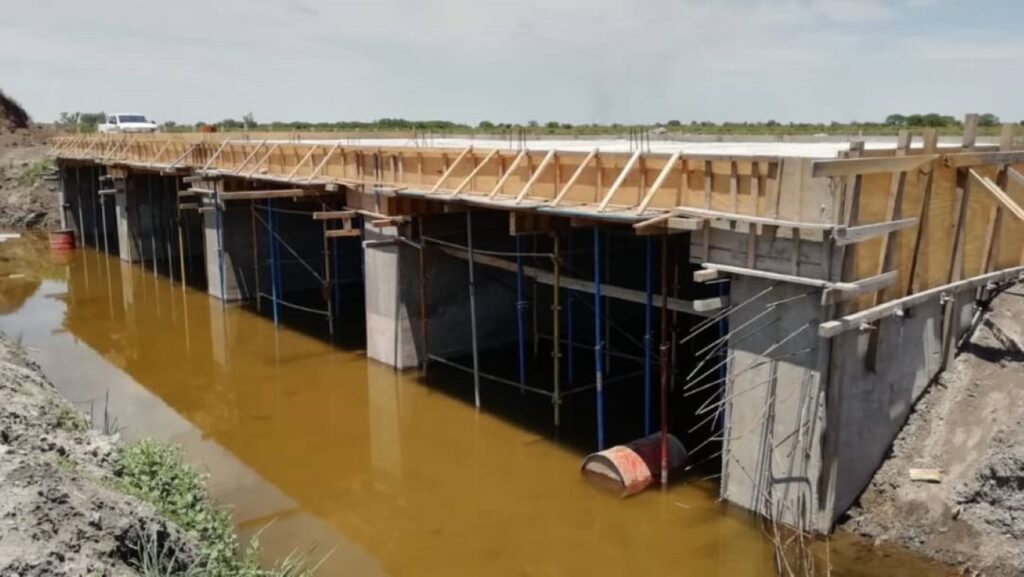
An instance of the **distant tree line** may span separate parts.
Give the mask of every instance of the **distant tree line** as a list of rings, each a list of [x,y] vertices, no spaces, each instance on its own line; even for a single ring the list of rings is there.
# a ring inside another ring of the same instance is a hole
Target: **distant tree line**
[[[303,131],[326,132],[406,132],[453,133],[590,135],[616,133],[632,130],[656,131],[661,133],[735,134],[754,133],[783,134],[892,134],[896,129],[913,128],[935,128],[951,133],[962,130],[962,122],[954,117],[937,113],[917,114],[891,114],[881,122],[782,123],[775,120],[748,122],[727,122],[717,123],[709,120],[684,122],[674,119],[648,125],[612,123],[571,124],[554,120],[542,123],[534,120],[523,123],[503,123],[484,120],[475,125],[441,120],[411,120],[400,118],[384,118],[373,121],[345,121],[329,122],[287,121],[258,122],[252,113],[246,113],[240,119],[228,118],[219,121],[180,125],[173,121],[163,122],[162,129],[169,132],[182,132],[209,129],[221,131]],[[93,131],[106,118],[106,113],[62,112],[57,124],[69,130],[84,132]],[[979,115],[979,127],[990,128],[1000,126],[1000,117],[990,113]]]

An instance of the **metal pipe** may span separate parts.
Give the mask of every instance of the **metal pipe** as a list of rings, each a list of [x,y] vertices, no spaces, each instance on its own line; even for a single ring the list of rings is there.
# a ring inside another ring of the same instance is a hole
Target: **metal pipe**
[[[480,398],[480,385],[479,362],[477,336],[476,308],[475,295],[475,274],[472,229],[472,211],[466,211],[467,239],[469,286],[470,314],[471,328],[473,372],[474,390],[474,397],[475,407],[479,409],[481,405]]]
[[[653,237],[647,236],[645,242],[645,294],[644,317],[645,324],[644,341],[644,434],[648,436],[651,432],[651,397],[653,373],[652,369],[653,321],[652,317],[653,299]]]
[[[567,337],[568,342],[567,347],[567,381],[570,388],[574,383],[575,370],[574,367],[574,322],[573,315],[574,293],[571,289],[567,289],[567,309],[566,313]],[[573,236],[571,230],[568,234],[568,252],[571,266],[571,260],[573,252]],[[570,265],[570,275],[572,271]]]
[[[322,294],[327,308],[327,315],[329,334],[333,340],[334,332],[334,316],[333,301],[331,293],[332,281],[330,240],[327,236],[327,228],[328,221],[324,220],[322,223],[324,259],[323,265],[324,269],[324,279],[322,284],[323,290]]]
[[[225,272],[223,252],[223,239],[221,221],[221,217],[220,184],[214,185],[214,210],[215,230],[217,238],[217,250],[220,300],[222,308],[226,307],[225,280]]]
[[[276,244],[274,230],[276,219],[276,215],[272,209],[273,199],[267,198],[266,203],[268,211],[268,243],[269,265],[271,276],[271,289],[272,311],[275,328],[279,327],[278,281],[277,277],[278,273],[276,263]]]
[[[660,444],[661,484],[663,488],[667,486],[668,478],[668,445],[667,441],[668,427],[668,415],[667,404],[668,400],[669,368],[671,349],[671,342],[669,334],[669,310],[667,306],[668,290],[668,235],[662,235],[661,266],[662,305],[661,314],[661,383],[660,406],[661,419],[660,432]]]
[[[81,183],[80,169],[76,166],[75,170],[76,194],[76,200],[79,217],[79,222],[78,233],[81,237],[82,244],[85,245],[85,228],[83,206],[82,198],[83,194]]]
[[[153,194],[151,178],[147,178],[147,195],[149,207],[148,213],[150,226],[150,233],[153,273],[155,277],[158,274],[158,270],[156,244],[156,231],[155,216],[153,200]]]
[[[104,252],[109,254],[109,246],[107,228],[106,205],[106,196],[100,196],[96,193],[100,200],[100,211],[102,220],[103,232]]]
[[[177,212],[177,227],[178,239],[179,261],[181,286],[183,294],[185,293],[187,282],[185,260],[185,255],[183,235],[182,213],[176,200],[175,204]],[[175,190],[175,195],[178,193]]]
[[[261,302],[262,298],[261,293],[259,264],[260,266],[256,219],[256,200],[252,199],[250,203],[251,238],[253,255],[253,267],[257,313],[261,311]]]
[[[335,316],[339,316],[341,309],[341,272],[340,268],[341,264],[341,251],[343,247],[338,238],[332,238],[331,240],[333,271],[331,297],[333,301],[333,310]]]
[[[427,268],[426,261],[426,243],[424,239],[424,220],[421,215],[418,219],[420,245],[419,260],[419,273],[420,281],[419,285],[420,295],[420,326],[422,353],[421,366],[425,375],[430,357],[429,352],[429,325],[428,280],[426,272]]]
[[[554,417],[554,423],[556,427],[560,426],[560,405],[561,401],[560,392],[560,342],[560,240],[556,231],[553,235],[553,275],[554,279],[552,296],[553,300],[552,309],[552,319],[553,331],[552,348],[553,384],[554,393],[552,398]]]
[[[520,385],[525,386],[526,378],[526,355],[525,348],[526,344],[525,325],[525,315],[526,303],[524,299],[523,274],[523,265],[521,251],[521,236],[515,236],[516,258],[516,294],[518,353],[519,377]]]
[[[603,380],[603,349],[601,323],[601,240],[599,227],[595,227],[593,232],[594,264],[594,332],[595,336],[594,343],[595,376],[598,450],[603,450],[605,445],[604,441]]]

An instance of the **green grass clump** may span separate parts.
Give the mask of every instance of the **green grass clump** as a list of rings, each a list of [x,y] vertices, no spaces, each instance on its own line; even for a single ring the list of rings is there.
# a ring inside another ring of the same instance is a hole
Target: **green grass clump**
[[[150,440],[146,440],[119,448],[113,463],[116,488],[152,504],[166,517],[196,538],[202,549],[202,558],[197,567],[189,570],[187,574],[214,577],[303,577],[312,575],[314,569],[309,567],[306,556],[290,557],[273,570],[261,570],[258,560],[259,548],[256,538],[243,550],[240,546],[229,512],[218,509],[210,497],[206,485],[206,477],[184,461],[180,447]],[[144,575],[160,574],[151,563],[139,563]],[[155,555],[140,550],[140,560],[152,559]],[[162,551],[155,558],[168,557]]]
[[[74,409],[64,404],[57,405],[56,426],[61,429],[72,432],[81,432],[86,430],[87,423],[83,415]]]
[[[19,176],[19,184],[24,187],[31,187],[41,182],[43,176],[53,170],[53,166],[52,159],[48,158],[44,158],[31,162]]]

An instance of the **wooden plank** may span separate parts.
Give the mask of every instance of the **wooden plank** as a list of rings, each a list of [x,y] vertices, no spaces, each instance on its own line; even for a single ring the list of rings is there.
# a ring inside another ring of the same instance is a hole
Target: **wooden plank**
[[[652,199],[659,190],[671,172],[683,152],[677,150],[669,159],[662,170],[656,178],[650,189],[646,193],[639,204],[636,210],[636,214],[642,214],[647,208]]]
[[[828,231],[833,229],[837,226],[831,223],[816,223],[784,220],[772,218],[737,214],[719,211],[688,207],[675,207],[672,211],[676,216],[683,215],[703,218],[711,220],[721,220],[790,228],[807,230]]]
[[[947,167],[954,168],[967,168],[985,165],[996,165],[1019,164],[1024,163],[1024,150],[1018,150],[1014,151],[990,151],[978,152],[950,153],[943,156],[943,162]]]
[[[275,151],[279,149],[280,144],[275,144],[268,149],[268,150],[260,159],[257,163],[255,163],[252,169],[245,173],[244,177],[251,177],[270,157]]]
[[[498,149],[494,149],[487,155],[481,163],[477,165],[461,183],[452,191],[451,196],[454,197],[461,193],[466,186],[482,171],[491,160],[497,156],[499,152]]]
[[[819,337],[830,338],[880,319],[897,314],[928,301],[938,299],[943,295],[950,296],[960,292],[971,290],[990,284],[998,284],[1003,282],[1024,279],[1024,266],[981,275],[936,287],[884,303],[874,307],[833,320],[819,324]]]
[[[595,146],[581,162],[570,178],[557,194],[551,204],[551,206],[557,206],[580,177],[589,163],[598,153],[598,148]]]
[[[253,160],[258,153],[266,144],[267,140],[262,140],[245,158],[241,164],[238,167],[234,168],[234,172],[239,173]]]
[[[515,197],[515,203],[518,204],[525,198],[536,183],[544,171],[555,156],[556,152],[554,149],[550,149],[543,158],[540,164],[523,187]]]
[[[347,219],[354,218],[357,214],[357,212],[353,210],[346,210],[344,211],[322,211],[314,212],[312,216],[313,220],[324,220]]]
[[[473,148],[472,146],[468,146],[458,155],[453,163],[447,167],[447,168],[440,178],[429,191],[431,193],[437,192],[444,183],[450,176],[456,168],[466,156],[472,152]]]
[[[989,178],[981,175],[973,169],[969,169],[968,172],[970,177],[973,182],[979,185],[993,196],[999,203],[1019,220],[1024,221],[1024,209],[1019,205],[1006,193]]]
[[[883,173],[904,172],[916,169],[926,165],[937,159],[939,155],[929,154],[922,154],[897,157],[869,157],[849,158],[830,160],[817,160],[812,162],[812,177],[833,177],[862,175]]]
[[[716,280],[728,278],[728,275],[717,270],[705,269],[702,268],[693,272],[693,281],[699,283],[704,283]]]
[[[976,113],[969,113],[965,115],[963,141],[962,145],[965,150],[971,150],[975,148],[977,139],[977,134],[979,123],[979,115]]]
[[[703,268],[729,274],[747,276],[825,289],[829,288],[844,292],[865,292],[863,286],[867,283],[877,283],[891,282],[888,276],[882,279],[871,278],[855,282],[833,282],[820,279],[767,271],[714,263],[701,263]],[[869,286],[877,287],[878,283]],[[892,276],[893,282],[896,276]]]
[[[822,305],[827,305],[847,301],[860,295],[870,293],[877,293],[881,290],[893,285],[898,279],[899,274],[898,271],[888,271],[875,276],[860,280],[849,284],[856,285],[856,288],[846,288],[846,290],[835,288],[829,288],[824,291],[822,297]]]
[[[598,209],[599,213],[605,211],[610,202],[629,174],[633,169],[641,155],[641,151],[637,150],[630,158],[599,204]]]
[[[320,145],[317,144],[311,147],[307,153],[302,158],[289,173],[286,177],[286,180],[291,180],[297,173],[304,164],[311,158],[315,151],[319,149]]]
[[[277,190],[269,190],[226,192],[219,193],[219,197],[222,201],[233,200],[252,200],[282,198],[315,197],[322,196],[331,194],[326,191],[318,189],[281,189]]]
[[[362,235],[362,234],[360,229],[353,228],[351,229],[336,229],[328,230],[324,233],[325,238],[358,237]]]
[[[523,148],[514,159],[500,179],[498,181],[488,196],[489,199],[494,198],[502,189],[507,181],[519,166],[527,154],[527,150]]]
[[[832,233],[832,237],[837,247],[862,242],[900,230],[912,227],[918,224],[919,220],[917,217],[910,217],[889,222],[885,222],[849,227],[842,225],[835,228]]]
[[[1007,172],[1008,180],[1020,186],[1024,187],[1024,175],[1017,170],[1011,167],[1007,167]]]
[[[229,144],[229,140],[226,139],[216,151],[204,165],[201,169],[203,171],[207,170],[220,155],[227,146]]]
[[[928,214],[931,207],[931,198],[935,174],[934,166],[926,172],[921,183],[921,198],[918,211],[918,223],[911,253],[911,260],[904,295],[911,295],[914,291],[914,284],[921,255],[924,237],[928,226]],[[926,152],[934,152],[938,146],[938,135],[936,129],[930,129],[923,132],[923,147]]]
[[[307,178],[305,182],[311,183],[322,171],[326,166],[329,160],[340,147],[340,143],[336,143],[328,152]]]

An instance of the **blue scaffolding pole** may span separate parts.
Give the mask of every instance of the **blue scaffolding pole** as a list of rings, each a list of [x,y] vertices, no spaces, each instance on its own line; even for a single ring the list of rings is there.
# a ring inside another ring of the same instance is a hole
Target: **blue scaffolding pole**
[[[517,235],[515,239],[516,261],[516,297],[517,319],[518,349],[519,378],[520,388],[521,392],[525,392],[526,376],[525,327],[525,311],[527,304],[524,298],[523,275],[524,277],[521,244],[521,237]]]
[[[645,323],[644,344],[644,435],[651,435],[651,412],[652,366],[652,347],[653,343],[652,324],[653,292],[653,272],[652,268],[653,252],[653,242],[652,237],[648,236],[645,241],[645,302],[644,317]]]
[[[220,294],[222,307],[226,306],[227,295],[225,293],[225,272],[223,252],[223,236],[221,218],[221,204],[219,186],[214,186],[214,204],[215,226],[217,237],[217,250]]]
[[[605,445],[604,441],[603,380],[603,367],[604,361],[601,324],[601,242],[600,229],[595,227],[593,233],[594,257],[594,325],[595,383],[596,395],[597,431],[598,450],[603,450]]]
[[[275,328],[279,326],[278,289],[277,248],[275,239],[276,219],[276,215],[273,209],[273,200],[268,198],[266,204],[268,215],[268,236],[269,248],[268,252],[269,260],[269,266],[271,277],[271,294],[273,317]]]
[[[567,310],[566,314],[567,334],[567,381],[570,388],[574,383],[574,320],[574,315],[573,311],[574,305],[574,293],[571,289],[567,289]],[[573,253],[573,236],[571,230],[568,235],[568,247],[570,270],[571,275],[571,261]]]

